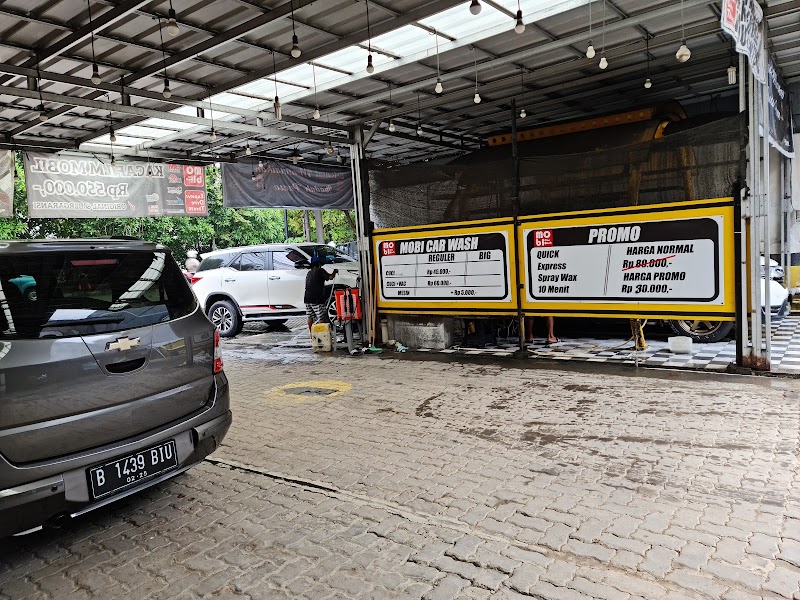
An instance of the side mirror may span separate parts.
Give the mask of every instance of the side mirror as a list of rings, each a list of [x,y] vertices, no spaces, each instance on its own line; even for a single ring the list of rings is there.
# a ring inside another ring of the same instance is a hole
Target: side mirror
[[[306,269],[310,268],[310,262],[306,259],[301,259],[295,262],[295,268],[298,269]]]

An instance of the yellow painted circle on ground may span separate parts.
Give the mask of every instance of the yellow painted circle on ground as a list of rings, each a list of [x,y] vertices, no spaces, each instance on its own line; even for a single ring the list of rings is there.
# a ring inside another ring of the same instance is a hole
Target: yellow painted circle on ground
[[[313,380],[288,383],[268,390],[265,395],[268,400],[287,403],[299,403],[331,398],[342,395],[348,392],[352,389],[352,384],[344,381],[328,380]]]

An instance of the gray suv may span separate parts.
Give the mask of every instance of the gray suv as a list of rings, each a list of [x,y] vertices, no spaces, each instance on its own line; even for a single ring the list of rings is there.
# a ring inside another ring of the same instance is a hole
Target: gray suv
[[[188,284],[167,248],[153,243],[123,239],[0,242],[0,536],[25,533],[86,512],[174,476],[197,464],[217,448],[231,424],[228,382],[223,372],[218,333],[202,312]]]

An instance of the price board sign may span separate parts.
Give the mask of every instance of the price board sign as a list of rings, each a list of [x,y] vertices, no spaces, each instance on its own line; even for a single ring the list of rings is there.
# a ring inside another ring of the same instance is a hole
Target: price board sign
[[[513,230],[511,224],[507,222],[479,222],[458,226],[452,225],[406,229],[376,231],[374,236],[380,294],[379,308],[426,312],[480,313],[513,312],[516,306],[514,288],[511,270]]]
[[[668,317],[713,315],[720,320],[734,317],[732,199],[627,208],[585,213],[569,213],[524,219],[519,231],[520,243],[525,255],[525,284],[524,307],[540,312],[639,317],[658,316]]]

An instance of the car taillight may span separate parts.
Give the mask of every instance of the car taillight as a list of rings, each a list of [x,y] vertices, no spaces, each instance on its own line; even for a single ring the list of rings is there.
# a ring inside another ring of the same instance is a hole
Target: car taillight
[[[202,277],[195,274],[191,274],[189,280],[190,284],[194,284],[203,278]]]
[[[220,335],[219,330],[215,329],[214,332],[214,362],[213,373],[215,374],[219,373],[223,371],[223,363],[221,349],[220,339]]]

